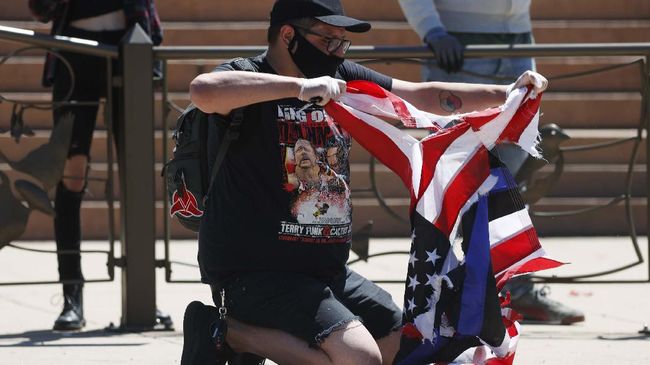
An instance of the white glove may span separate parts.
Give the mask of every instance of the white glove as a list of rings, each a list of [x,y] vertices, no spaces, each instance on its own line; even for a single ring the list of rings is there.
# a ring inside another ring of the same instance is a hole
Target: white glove
[[[534,86],[529,96],[533,99],[540,93],[546,89],[548,85],[548,81],[545,77],[538,73],[530,70],[524,72],[514,83],[510,84],[506,91],[506,95],[509,95],[513,90],[530,85]]]
[[[346,91],[346,81],[335,79],[329,76],[322,76],[322,77],[307,79],[302,79],[300,91],[297,98],[304,101],[310,101],[322,106],[328,103],[332,99],[336,100]]]

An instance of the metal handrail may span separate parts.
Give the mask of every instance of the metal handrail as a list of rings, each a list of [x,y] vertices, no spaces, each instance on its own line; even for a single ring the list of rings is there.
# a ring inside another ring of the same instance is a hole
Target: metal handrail
[[[38,46],[73,52],[81,53],[94,56],[107,57],[116,59],[119,57],[118,46],[103,44],[97,41],[57,35],[48,35],[24,29],[11,27],[0,25],[0,39],[18,42]]]
[[[471,58],[478,57],[554,57],[561,56],[565,57],[586,56],[645,56],[650,54],[650,43],[592,43],[558,44],[542,44],[490,45],[467,45],[464,52],[465,57]],[[221,59],[252,56],[258,55],[266,50],[267,46],[155,46],[154,51],[154,56],[159,59],[171,60],[192,59]],[[353,46],[346,52],[346,59],[376,59],[380,58],[385,60],[411,58],[434,58],[435,56],[430,49],[424,46]]]
[[[607,56],[643,56],[647,62],[650,57],[650,43],[579,43],[575,44],[531,44],[509,45],[468,45],[465,50],[465,56],[469,58],[478,57],[552,57]],[[108,58],[119,58],[118,46],[106,45],[93,41],[69,37],[40,34],[30,30],[0,26],[0,39],[14,41],[47,48],[81,53]],[[153,47],[154,57],[165,61],[175,59],[220,59],[243,56],[253,56],[265,51],[267,46],[214,46],[210,47],[192,46],[186,47],[170,46]],[[433,58],[434,54],[427,48],[423,46],[354,46],[347,52],[347,59],[380,59],[384,61]],[[640,128],[648,126],[650,104],[648,102],[648,81],[650,70],[647,63],[642,75],[644,82],[643,114]],[[169,109],[162,114],[167,116]],[[650,160],[646,163],[650,169]],[[169,108],[169,104],[162,107]],[[167,232],[170,227],[165,227]],[[650,152],[650,144],[647,147]]]
[[[625,56],[636,55],[648,60],[650,53],[650,43],[627,43],[625,44],[572,44],[494,45],[469,45],[466,49],[465,57],[503,57],[526,56],[546,57],[563,56]],[[160,46],[153,49],[156,57],[169,61],[175,59],[222,59],[257,55],[265,51],[267,47],[243,46],[188,47],[178,47]],[[422,59],[435,57],[427,47],[357,46],[350,49],[345,58],[364,59],[364,63],[392,61],[422,63]],[[621,197],[616,197],[606,206],[610,206],[625,199],[633,247],[638,256],[635,262],[602,272],[568,277],[547,277],[539,276],[534,279],[539,282],[571,283],[569,282],[595,283],[610,282],[645,283],[650,281],[650,272],[647,280],[607,281],[581,280],[620,271],[643,263],[643,258],[640,253],[633,221],[628,202],[630,196],[628,183],[628,191]],[[373,191],[381,206],[394,218],[404,223],[405,219],[395,212],[385,203],[377,186],[374,174],[375,161],[371,158],[370,163],[371,187],[362,191]],[[168,282],[182,283],[193,282],[192,280],[171,279],[171,264],[194,265],[171,260],[166,254],[166,277]],[[563,75],[564,78],[581,76],[583,74],[601,72],[628,65],[626,64],[569,75]],[[621,140],[597,145],[581,146],[566,149],[600,148],[621,143]],[[408,252],[393,252],[374,254],[369,257],[397,254],[408,254]],[[403,281],[397,280],[374,280],[379,283],[397,283]],[[640,144],[640,137],[624,139],[624,142],[633,141]],[[640,120],[642,126],[648,123],[643,115]],[[171,106],[163,103],[167,113]],[[348,264],[352,264],[360,260],[353,260]],[[643,89],[644,99],[648,97]],[[164,239],[167,247],[168,237]],[[599,205],[593,209],[602,209]],[[163,120],[166,126],[167,118]]]

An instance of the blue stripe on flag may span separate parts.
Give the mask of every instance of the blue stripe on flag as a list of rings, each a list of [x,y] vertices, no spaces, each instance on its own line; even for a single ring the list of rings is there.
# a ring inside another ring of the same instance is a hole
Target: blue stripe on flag
[[[461,305],[458,327],[458,331],[461,335],[476,336],[480,334],[483,324],[486,287],[490,261],[488,217],[488,203],[487,196],[480,196],[478,202],[469,245],[465,259],[465,277],[462,290]]]
[[[490,190],[490,194],[491,193],[502,191],[510,189],[516,185],[513,178],[510,173],[506,168],[503,167],[493,168],[490,170],[490,174],[497,177],[498,180],[494,187]]]

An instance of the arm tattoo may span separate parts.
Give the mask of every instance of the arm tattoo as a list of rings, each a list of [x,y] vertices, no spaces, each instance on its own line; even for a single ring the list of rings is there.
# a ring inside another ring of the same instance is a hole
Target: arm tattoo
[[[442,91],[439,95],[440,106],[443,110],[448,112],[453,113],[459,110],[462,106],[462,99],[458,96],[449,91]]]

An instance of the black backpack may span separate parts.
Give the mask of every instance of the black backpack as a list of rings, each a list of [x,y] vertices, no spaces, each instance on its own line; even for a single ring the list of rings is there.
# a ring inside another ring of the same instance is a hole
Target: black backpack
[[[162,173],[167,183],[167,195],[170,215],[178,220],[187,229],[198,232],[200,224],[206,205],[207,197],[230,144],[239,137],[239,129],[243,120],[243,108],[232,110],[225,132],[219,136],[217,153],[213,164],[209,167],[207,148],[209,123],[216,123],[217,115],[204,113],[193,105],[189,105],[178,119],[172,138],[175,142],[172,158],[166,163]],[[237,70],[250,71],[257,71],[252,62],[244,58],[234,59],[234,64]]]

